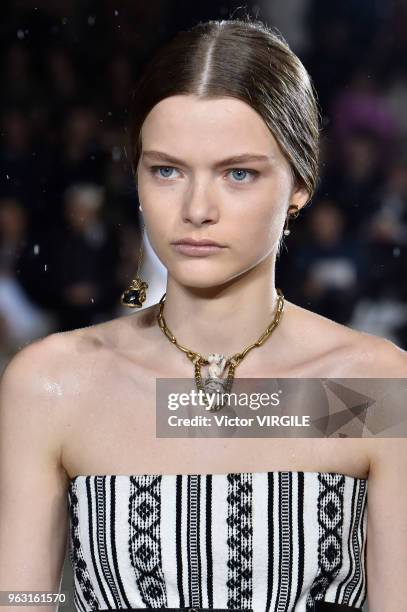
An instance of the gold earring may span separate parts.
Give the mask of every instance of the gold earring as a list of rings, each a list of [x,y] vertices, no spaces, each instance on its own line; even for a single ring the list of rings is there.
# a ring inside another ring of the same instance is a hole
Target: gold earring
[[[139,255],[139,259],[137,269],[136,278],[132,280],[130,286],[122,293],[120,301],[122,305],[132,308],[141,308],[143,303],[146,299],[146,291],[148,287],[148,283],[143,280],[139,275],[143,251],[144,231],[145,226],[143,225]]]
[[[284,230],[284,234],[285,236],[289,236],[291,232],[291,231],[288,227],[288,223],[290,218],[294,218],[298,217],[300,210],[298,206],[296,205],[290,205],[288,209],[288,213],[286,219]]]

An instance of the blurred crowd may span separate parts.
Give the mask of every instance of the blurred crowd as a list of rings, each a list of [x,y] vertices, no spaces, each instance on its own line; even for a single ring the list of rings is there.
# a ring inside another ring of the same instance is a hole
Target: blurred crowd
[[[127,154],[127,121],[132,85],[149,54],[179,28],[188,27],[202,19],[227,17],[239,3],[208,2],[201,8],[193,3],[158,0],[149,3],[63,0],[57,3],[16,0],[4,5],[1,24],[0,259],[0,355],[3,363],[24,344],[53,331],[63,331],[93,324],[128,313],[120,304],[120,296],[136,272],[140,243],[140,224],[137,196]],[[285,239],[277,264],[277,282],[289,300],[346,325],[388,337],[407,349],[407,59],[407,5],[401,1],[306,1],[297,20],[298,52],[314,80],[322,113],[321,174],[318,190],[312,202],[291,225],[291,235]],[[245,5],[257,16],[273,20],[261,3]]]

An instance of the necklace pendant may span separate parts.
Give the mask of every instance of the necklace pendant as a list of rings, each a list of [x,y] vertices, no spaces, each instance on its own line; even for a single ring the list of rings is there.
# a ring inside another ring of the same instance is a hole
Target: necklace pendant
[[[219,378],[207,377],[203,383],[204,392],[210,394],[214,393],[218,393],[222,394],[225,390],[226,381]]]
[[[223,395],[226,391],[226,381],[220,379],[208,378],[205,379],[203,387],[206,394],[209,395],[216,394],[216,402],[209,411],[213,412],[221,409],[226,405],[226,401]]]
[[[209,362],[208,371],[208,377],[203,382],[203,389],[206,394],[217,394],[221,396],[227,391],[227,381],[221,378],[225,368],[226,362],[226,357],[222,354],[210,353],[207,360]],[[218,403],[213,407],[211,411],[216,411],[221,409],[225,405],[225,401],[220,397]]]
[[[200,354],[187,349],[179,344],[166,323],[164,315],[164,305],[166,297],[166,293],[164,293],[159,302],[159,312],[157,316],[157,321],[160,328],[170,341],[176,345],[178,349],[182,350],[192,362],[194,365],[195,384],[198,391],[203,391],[205,396],[210,394],[217,393],[222,397],[221,402],[209,409],[212,411],[218,410],[225,405],[223,395],[230,393],[234,378],[236,368],[249,351],[264,344],[269,337],[280,322],[284,307],[284,296],[280,289],[277,288],[278,299],[276,311],[273,320],[260,337],[257,342],[246,347],[242,353],[238,353],[227,360],[223,354],[211,353],[207,360]],[[209,365],[209,375],[203,382],[201,374],[201,365]],[[227,362],[229,366],[228,374],[225,380],[221,378]],[[127,295],[126,301],[137,301],[131,295],[129,300]],[[130,288],[138,290],[143,288],[138,286]],[[139,304],[143,301],[140,294]],[[207,407],[209,406],[207,398],[205,401]]]
[[[207,360],[209,362],[208,371],[209,377],[217,379],[221,377],[224,371],[226,363],[226,359],[224,355],[216,353],[210,353]]]

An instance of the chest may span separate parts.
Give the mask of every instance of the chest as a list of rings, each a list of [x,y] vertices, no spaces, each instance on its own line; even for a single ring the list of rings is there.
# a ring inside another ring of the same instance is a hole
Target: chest
[[[67,412],[63,445],[63,466],[70,477],[80,474],[116,474],[149,473],[185,474],[194,473],[262,472],[276,470],[332,471],[362,477],[366,476],[369,466],[368,454],[365,439],[249,437],[196,437],[191,431],[191,437],[158,437],[156,430],[160,407],[156,401],[156,379],[141,368],[134,366],[131,370],[119,367],[92,377],[92,381],[84,385]]]

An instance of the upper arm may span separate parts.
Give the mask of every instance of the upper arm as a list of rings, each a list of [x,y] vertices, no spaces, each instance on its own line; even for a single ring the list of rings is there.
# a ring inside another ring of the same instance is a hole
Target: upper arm
[[[368,596],[369,612],[402,612],[406,610],[407,594],[407,439],[403,438],[389,438],[371,440],[371,465],[369,473],[368,488],[367,566]]]
[[[61,445],[62,401],[57,387],[55,350],[58,334],[52,334],[25,347],[9,363],[3,373],[0,383],[0,590],[38,590],[59,591],[67,538],[67,477],[60,463]]]

